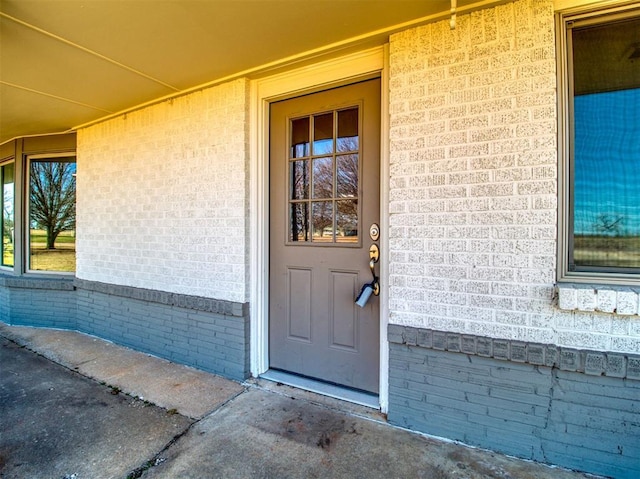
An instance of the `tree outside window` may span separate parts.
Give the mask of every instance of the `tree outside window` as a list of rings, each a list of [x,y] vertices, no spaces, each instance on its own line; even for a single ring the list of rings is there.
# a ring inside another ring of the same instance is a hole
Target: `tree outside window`
[[[32,159],[29,166],[29,270],[71,272],[75,271],[75,235],[76,213],[76,168],[75,157]]]
[[[0,182],[2,186],[0,193],[2,208],[2,222],[0,226],[2,242],[1,246],[0,265],[8,267],[12,267],[14,263],[15,226],[14,209],[14,173],[15,167],[13,163],[0,166]]]

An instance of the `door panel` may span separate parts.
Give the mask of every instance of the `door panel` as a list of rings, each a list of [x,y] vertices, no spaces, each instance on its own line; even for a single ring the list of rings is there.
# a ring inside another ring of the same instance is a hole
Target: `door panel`
[[[312,270],[308,269],[290,268],[288,272],[288,286],[287,297],[289,306],[287,311],[288,325],[288,339],[299,340],[309,342],[311,339],[311,298],[312,288],[311,284]]]
[[[353,303],[361,286],[372,280],[369,264],[369,247],[373,242],[368,233],[370,225],[379,221],[380,80],[376,79],[272,104],[270,114],[270,268],[269,357],[270,367],[372,392],[378,392],[379,372],[379,300],[373,296],[363,309]]]
[[[333,348],[346,349],[356,352],[359,343],[358,332],[358,313],[356,305],[352,299],[358,294],[358,273],[347,273],[339,271],[330,271],[330,303],[331,307],[330,312],[331,338],[330,346]]]

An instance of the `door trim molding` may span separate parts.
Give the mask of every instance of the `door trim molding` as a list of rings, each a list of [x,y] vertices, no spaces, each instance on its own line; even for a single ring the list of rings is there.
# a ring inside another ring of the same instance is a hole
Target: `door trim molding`
[[[250,205],[250,281],[249,285],[250,315],[250,361],[251,373],[255,378],[269,369],[268,341],[269,281],[268,277],[269,257],[268,239],[269,235],[269,144],[269,106],[270,102],[344,85],[369,78],[381,77],[381,141],[380,150],[381,178],[380,191],[381,250],[380,268],[381,278],[388,278],[388,175],[389,163],[388,140],[388,46],[385,45],[268,77],[250,81],[250,178],[249,183]],[[386,412],[388,404],[388,348],[387,335],[388,313],[388,286],[383,279],[381,287],[380,302],[380,404],[382,411]]]

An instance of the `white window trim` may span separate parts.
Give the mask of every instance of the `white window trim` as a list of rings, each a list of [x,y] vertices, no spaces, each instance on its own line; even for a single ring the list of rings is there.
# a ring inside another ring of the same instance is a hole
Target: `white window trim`
[[[251,259],[250,284],[251,337],[250,342],[251,359],[250,364],[251,373],[255,378],[268,370],[268,296],[269,288],[268,273],[269,259],[268,241],[269,235],[268,156],[269,103],[275,101],[351,83],[359,80],[382,76],[381,113],[381,160],[380,211],[381,243],[380,278],[388,278],[388,198],[389,194],[388,175],[389,164],[388,141],[388,46],[378,47],[260,79],[251,81],[250,120],[250,223],[251,234],[250,255]],[[382,413],[388,410],[388,367],[389,363],[387,335],[388,315],[388,285],[383,280],[380,297],[380,384],[379,399]]]
[[[570,148],[572,132],[570,114],[571,110],[569,88],[569,66],[567,34],[566,25],[570,22],[604,15],[619,14],[623,15],[632,10],[637,10],[637,2],[623,2],[617,1],[584,2],[573,2],[571,7],[576,7],[556,14],[556,28],[558,107],[558,133],[559,157],[558,180],[558,244],[557,279],[560,289],[560,294],[569,286],[573,283],[583,285],[594,285],[595,290],[599,289],[599,285],[614,287],[625,286],[640,287],[640,274],[581,272],[569,271],[569,231],[570,209],[569,193],[570,189]]]

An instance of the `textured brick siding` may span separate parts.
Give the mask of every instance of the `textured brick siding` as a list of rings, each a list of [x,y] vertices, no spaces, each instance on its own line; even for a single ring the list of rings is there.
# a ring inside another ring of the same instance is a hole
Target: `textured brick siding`
[[[40,279],[0,275],[0,320],[9,324],[35,326],[66,329],[73,329],[75,325],[77,307],[75,293],[71,278],[67,279]]]
[[[526,458],[613,477],[634,479],[640,476],[640,410],[637,399],[640,395],[640,381],[593,376],[536,365],[516,363],[392,343],[390,347],[390,376],[389,421],[401,426]]]
[[[636,478],[640,476],[640,406],[637,401],[640,396],[640,381],[623,380],[600,377],[596,378],[558,370],[553,389],[553,399],[548,425],[549,434],[545,435],[542,446],[549,461],[556,464],[572,464],[579,469],[597,472],[619,478]]]
[[[230,378],[240,380],[245,379],[249,374],[249,357],[248,353],[249,333],[249,317],[236,317],[156,303],[80,289],[78,289],[78,330],[112,340],[116,343]]]
[[[0,321],[7,323],[9,323],[10,318],[9,313],[10,315],[10,300],[9,291],[3,287],[0,287]]]
[[[640,352],[640,318],[590,311],[561,312],[555,303],[557,214],[556,63],[553,1],[549,0],[522,0],[458,16],[455,30],[450,29],[448,20],[394,34],[390,41],[390,270],[389,287],[390,323],[484,336],[607,351]]]
[[[245,303],[247,298],[248,256],[248,89],[247,80],[238,80],[156,105],[78,131],[77,235],[77,276],[83,279]]]
[[[22,289],[11,291],[11,301],[10,324],[66,329],[74,329],[76,318],[76,302],[75,291],[35,290]]]

